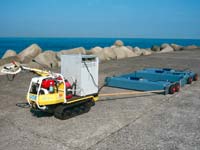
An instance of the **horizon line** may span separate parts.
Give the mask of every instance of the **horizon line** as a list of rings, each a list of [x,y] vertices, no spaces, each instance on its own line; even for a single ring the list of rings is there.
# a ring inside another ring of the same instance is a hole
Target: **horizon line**
[[[49,36],[39,36],[41,37],[37,36],[19,36],[21,37],[17,36],[0,36],[0,38],[94,38],[98,39],[96,38],[109,39],[120,39],[118,40],[123,39],[168,39],[179,40],[183,39],[188,40],[200,40],[200,38],[178,38],[162,37],[86,37],[80,36],[81,37],[70,36],[72,37],[66,36],[67,37],[61,36],[54,36],[56,37],[51,36],[47,37]]]

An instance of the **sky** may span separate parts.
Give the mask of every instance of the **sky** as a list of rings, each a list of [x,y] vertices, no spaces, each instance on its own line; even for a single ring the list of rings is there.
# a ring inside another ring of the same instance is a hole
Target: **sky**
[[[139,38],[177,38],[196,39],[200,39],[200,0],[0,0],[0,37],[103,37]]]

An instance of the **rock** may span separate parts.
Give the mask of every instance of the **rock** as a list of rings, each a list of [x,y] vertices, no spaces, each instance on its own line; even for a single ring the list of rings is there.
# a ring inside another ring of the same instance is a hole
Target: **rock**
[[[112,48],[108,47],[105,47],[103,50],[104,55],[105,59],[105,60],[109,60],[116,59],[116,55]]]
[[[86,52],[88,53],[86,54],[92,55],[96,55],[99,59],[101,61],[105,61],[106,59],[104,55],[104,53],[103,48],[99,47],[95,47],[90,50]]]
[[[0,59],[0,66],[10,63],[13,61],[20,62],[20,59],[16,56],[10,56],[12,57],[3,58],[5,59]]]
[[[137,56],[135,53],[126,47],[124,46],[119,47],[115,46],[113,46],[111,47],[116,55],[117,60],[118,59],[121,59],[129,57],[133,57]]]
[[[93,54],[103,51],[103,48],[99,47],[95,47],[91,49],[91,51]]]
[[[100,51],[92,54],[95,55],[99,58],[100,61],[105,61],[106,59],[104,55],[104,52],[102,51]]]
[[[60,56],[62,55],[73,54],[86,54],[86,50],[82,47],[80,47],[76,48],[67,50],[62,50],[56,53],[58,59],[60,60]]]
[[[116,40],[118,41],[115,41],[114,45],[117,47],[125,46],[124,45],[124,43],[120,40]]]
[[[178,51],[182,50],[183,46],[182,46],[175,44],[171,44],[170,46],[175,50],[173,51]]]
[[[50,51],[46,51],[38,55],[34,60],[37,60],[35,61],[45,66],[49,66],[47,67],[52,68],[58,67],[58,62],[57,57],[55,52],[48,50]],[[30,65],[33,63],[28,64]]]
[[[160,47],[156,45],[152,46],[151,50],[155,52],[159,52],[160,51]]]
[[[127,57],[136,57],[138,55],[131,50],[124,46],[122,46],[121,49],[122,50],[124,51]]]
[[[42,51],[42,49],[36,44],[32,44],[32,45],[28,47],[18,54],[18,56],[21,62],[25,63],[29,63],[32,59],[39,55]]]
[[[162,44],[160,48],[161,50],[171,45],[168,45],[170,44],[165,43],[163,44]]]
[[[189,50],[195,49],[199,48],[195,45],[188,45],[190,46],[183,47],[182,50]]]
[[[25,65],[27,67],[39,69],[42,69],[49,70],[47,66],[44,66],[43,68],[43,66],[31,61],[30,63],[29,61],[29,63]],[[44,69],[44,67],[45,67],[45,68]]]
[[[86,50],[86,55],[92,55],[93,54],[91,50]]]
[[[116,59],[122,59],[127,57],[126,53],[120,48],[122,47],[112,46],[112,49],[113,51],[116,55]]]
[[[93,54],[99,57],[100,60],[102,61],[114,59],[120,59],[128,57],[132,57],[137,56],[133,51],[124,46],[110,46],[112,47],[107,47],[103,48],[103,49],[98,47],[91,49],[89,53]]]
[[[13,57],[11,56],[16,56],[17,54],[14,50],[10,50],[10,49],[6,51],[3,56],[2,59],[4,58]]]
[[[139,47],[135,47],[131,50],[138,56],[142,55],[142,53],[143,53]]]
[[[58,61],[58,66],[60,69],[61,65],[61,61]]]
[[[152,54],[152,53],[151,49],[141,49],[142,53],[141,55],[147,56]]]
[[[113,50],[112,48],[108,47],[103,48],[99,47],[94,47],[96,48],[93,48],[86,53],[88,54],[92,54],[98,56],[101,61],[109,60],[114,59],[116,59],[116,55]]]
[[[160,51],[159,53],[163,53],[172,52],[174,51],[174,49],[168,45],[169,46],[167,46]]]
[[[133,47],[131,46],[126,46],[128,49],[133,50]]]

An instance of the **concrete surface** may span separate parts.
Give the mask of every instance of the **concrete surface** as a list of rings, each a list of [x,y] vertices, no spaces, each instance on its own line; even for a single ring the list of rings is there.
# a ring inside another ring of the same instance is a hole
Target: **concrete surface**
[[[177,149],[190,150],[200,150],[200,81],[195,82],[191,85],[184,86],[178,94],[164,96],[164,95],[155,94],[143,96],[137,96],[115,97],[109,98],[103,97],[89,113],[81,115],[71,119],[63,121],[56,119],[52,116],[44,115],[40,117],[33,116],[28,108],[21,108],[15,105],[26,101],[25,97],[30,80],[34,74],[28,73],[21,73],[16,76],[15,81],[8,81],[5,76],[0,76],[0,129],[0,149],[9,150],[25,150],[48,149],[53,150],[57,149],[62,150],[68,149],[72,150],[89,149],[111,149],[115,150],[132,149],[140,150],[145,149],[153,150],[160,149],[173,150]],[[192,50],[163,54],[157,54],[149,56],[139,57],[107,62],[100,65],[100,85],[102,85],[104,77],[116,74],[116,75],[129,72],[146,67],[171,67],[179,69],[191,68],[195,72],[200,73],[200,50]],[[122,90],[109,88],[103,88],[102,93],[118,92]]]

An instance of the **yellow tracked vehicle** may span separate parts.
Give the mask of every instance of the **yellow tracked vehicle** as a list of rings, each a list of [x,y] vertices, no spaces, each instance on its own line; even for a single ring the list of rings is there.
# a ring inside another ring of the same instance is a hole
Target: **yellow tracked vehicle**
[[[7,74],[12,74],[14,75],[20,72],[21,70],[25,70],[33,72],[39,76],[32,78],[28,89],[27,96],[28,105],[29,104],[33,110],[38,110],[54,114],[56,118],[64,120],[89,111],[91,107],[95,105],[95,103],[98,99],[98,57],[91,55],[61,55],[61,73],[55,73],[38,69],[26,67],[22,65],[14,63],[14,64],[6,66],[0,72]]]

